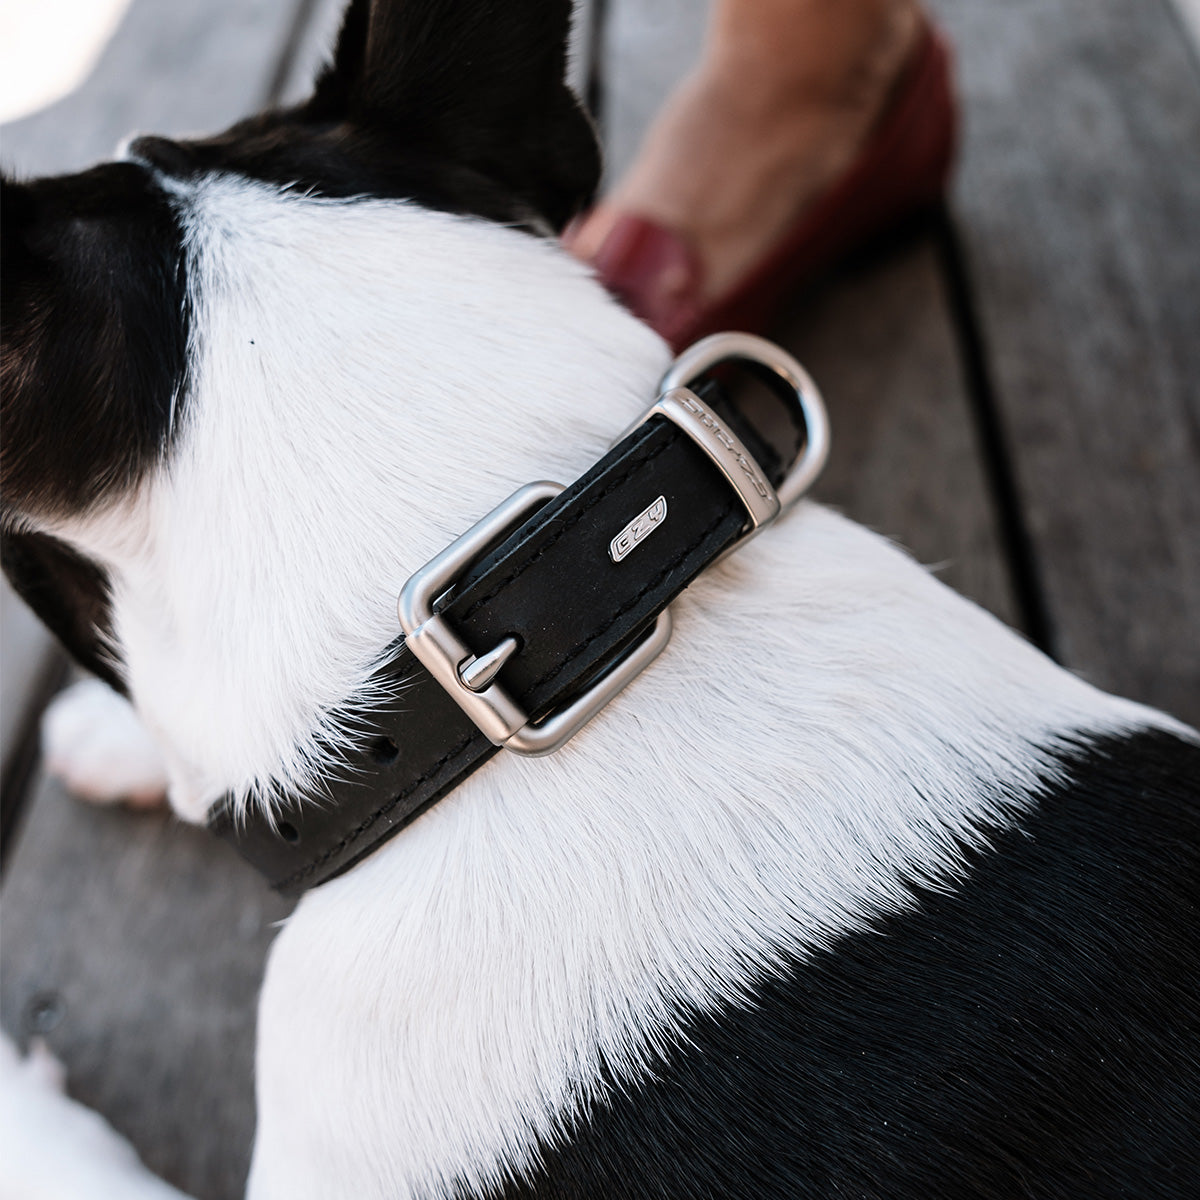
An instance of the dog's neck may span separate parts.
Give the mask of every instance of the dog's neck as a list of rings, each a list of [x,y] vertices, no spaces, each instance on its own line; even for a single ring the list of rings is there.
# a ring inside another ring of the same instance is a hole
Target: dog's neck
[[[111,569],[115,631],[136,703],[169,749],[173,802],[183,816],[198,820],[217,795],[305,785],[318,767],[317,741],[338,738],[337,709],[362,697],[373,663],[398,633],[394,601],[407,576],[519,485],[537,478],[574,479],[651,399],[668,354],[658,338],[621,310],[561,248],[522,232],[393,202],[334,202],[285,196],[268,187],[218,177],[176,192],[186,234],[193,335],[183,424],[171,461],[129,501],[64,533]]]

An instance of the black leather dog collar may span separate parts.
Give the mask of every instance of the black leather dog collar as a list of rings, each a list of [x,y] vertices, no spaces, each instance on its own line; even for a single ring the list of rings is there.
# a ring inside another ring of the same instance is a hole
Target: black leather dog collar
[[[488,546],[455,567],[451,590],[438,566],[453,547],[407,584],[399,609],[409,631],[380,672],[378,692],[391,698],[356,716],[357,749],[333,754],[336,768],[319,797],[288,797],[273,819],[255,808],[236,820],[227,800],[210,813],[209,825],[284,892],[298,892],[342,873],[448,792],[504,745],[517,752],[543,753],[565,740],[559,726],[578,724],[662,647],[668,605],[705,567],[805,492],[824,464],[829,440],[821,398],[800,365],[772,344],[749,335],[721,333],[682,354],[664,381],[664,394],[643,420],[582,477],[496,536],[506,505],[474,531]],[[711,372],[736,359],[786,397],[787,422],[754,420],[728,400]],[[556,489],[554,485],[537,485],[514,496],[506,507],[524,513]],[[651,644],[645,635],[658,620],[658,639]],[[422,590],[435,603],[421,609]]]

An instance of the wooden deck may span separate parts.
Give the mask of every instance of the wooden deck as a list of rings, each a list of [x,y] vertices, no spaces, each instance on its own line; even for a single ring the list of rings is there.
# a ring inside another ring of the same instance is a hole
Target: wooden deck
[[[844,269],[824,287],[797,298],[776,332],[819,379],[831,407],[835,450],[820,496],[904,543],[945,578],[1091,680],[1200,724],[1200,64],[1185,13],[1200,27],[1194,0],[1019,0],[930,0],[958,44],[967,128],[961,168],[947,216]],[[57,667],[8,595],[4,599],[3,767],[10,815],[22,809],[6,853],[0,1019],[14,1036],[44,1035],[69,1068],[71,1090],[128,1134],[151,1167],[197,1197],[228,1200],[241,1194],[253,1128],[251,1070],[255,995],[273,925],[288,908],[221,846],[163,816],[84,808],[28,771],[31,717]],[[93,75],[75,95],[3,131],[2,161],[29,174],[78,167],[103,156],[132,128],[168,133],[216,127],[275,98],[297,96],[335,25],[341,0],[136,0]],[[696,52],[703,6],[692,0],[609,0],[601,37],[577,53],[577,79],[593,62],[612,174],[627,162],[653,109]]]

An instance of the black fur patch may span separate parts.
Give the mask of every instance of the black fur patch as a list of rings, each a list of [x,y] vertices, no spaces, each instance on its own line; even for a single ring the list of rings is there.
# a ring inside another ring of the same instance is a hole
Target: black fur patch
[[[564,81],[571,0],[472,0],[423,0],[412,2],[353,0],[347,11],[332,64],[321,74],[312,97],[303,105],[254,117],[213,138],[184,141],[140,137],[131,152],[177,178],[212,170],[227,170],[302,192],[334,197],[362,196],[411,199],[424,206],[528,226],[544,222],[557,231],[590,200],[599,178],[599,155],[592,127]]]
[[[72,176],[3,184],[3,267],[0,302],[3,312],[3,356],[0,371],[0,419],[5,433],[0,451],[0,491],[7,525],[18,516],[72,515],[132,486],[165,456],[170,438],[172,403],[184,403],[188,325],[182,233],[170,203],[143,166],[116,162]]]
[[[110,650],[111,620],[109,602],[109,582],[105,573],[62,542],[42,534],[9,532],[0,537],[0,561],[15,589],[80,664],[124,695],[126,688]]]
[[[817,1197],[940,1200],[962,1197],[1102,1200],[1117,1197],[1193,1199],[1200,1191],[1200,748],[1169,736],[1150,732],[1083,748],[1021,826],[995,836],[991,853],[970,852],[971,877],[956,893],[920,890],[918,911],[878,922],[875,931],[847,938],[760,989],[756,1005],[692,1021],[681,1044],[647,1084],[615,1091],[564,1144],[539,1147],[543,1166],[532,1183],[513,1183],[498,1194],[505,1200],[754,1198]]]

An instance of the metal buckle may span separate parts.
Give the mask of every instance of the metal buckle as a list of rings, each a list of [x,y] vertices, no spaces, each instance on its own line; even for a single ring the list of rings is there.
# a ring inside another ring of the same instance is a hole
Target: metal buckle
[[[816,481],[828,458],[830,439],[828,416],[820,393],[810,376],[793,357],[768,340],[746,333],[718,333],[705,338],[679,355],[663,378],[660,398],[623,436],[659,415],[679,426],[708,455],[732,487],[747,510],[747,522],[742,536],[729,550],[739,547],[798,501]],[[806,446],[777,490],[772,486],[749,451],[714,411],[691,390],[689,385],[716,365],[735,360],[764,368],[788,386],[794,395],[806,432]]]
[[[629,651],[575,701],[535,725],[495,679],[503,665],[519,648],[516,638],[507,638],[486,654],[477,657],[433,606],[473,563],[497,545],[537,509],[564,489],[560,484],[545,481],[526,484],[413,575],[403,587],[398,602],[398,614],[408,647],[492,743],[528,756],[546,755],[559,749],[663,650],[670,639],[672,625],[669,610],[660,613],[649,635]]]

